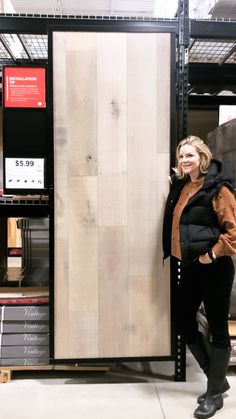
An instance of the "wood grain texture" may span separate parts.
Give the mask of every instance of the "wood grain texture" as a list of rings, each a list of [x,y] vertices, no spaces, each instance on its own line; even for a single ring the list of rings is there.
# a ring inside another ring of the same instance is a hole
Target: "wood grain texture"
[[[56,320],[54,325],[55,347],[55,358],[59,357],[63,354],[67,355],[69,350],[68,344],[69,342],[69,332],[68,328],[69,320],[69,298],[68,294],[69,288],[69,281],[68,262],[69,258],[68,245],[69,238],[68,235],[68,224],[69,220],[68,205],[69,201],[68,190],[68,169],[69,165],[68,156],[68,148],[67,109],[67,103],[66,99],[67,91],[67,83],[64,82],[67,78],[66,67],[66,34],[58,32],[53,34],[53,44],[57,53],[53,55],[53,71],[54,87],[53,91],[54,113],[54,162],[55,212],[54,223],[55,239],[54,244],[55,284],[54,288],[55,292],[54,298],[55,302],[54,307],[54,315]]]
[[[70,162],[69,173],[70,176],[92,176],[97,175],[97,155],[96,132],[96,52],[92,51],[69,51],[67,54],[67,66],[68,92],[67,96],[68,122],[68,134],[70,139],[69,158]]]
[[[55,35],[53,50],[54,65],[63,59],[63,66],[54,68],[55,134],[55,272],[55,353],[57,358],[124,357],[170,355],[169,265],[162,266],[161,231],[163,208],[168,189],[169,154],[170,94],[170,34],[140,33],[91,33],[75,32]],[[59,91],[64,77],[63,96]]]
[[[171,46],[170,42],[171,42],[170,34],[166,34],[159,34],[156,38],[157,70],[158,77],[157,78],[157,96],[158,98],[157,103],[157,152],[169,152],[170,126],[170,97],[171,93],[170,74]]]
[[[129,332],[127,327],[129,300],[128,289],[127,260],[127,245],[126,228],[117,226],[110,226],[99,228],[99,305],[100,303],[99,318],[100,322],[99,327],[99,351],[104,357],[125,356],[129,355],[129,343],[128,338]]]
[[[123,33],[110,33],[108,37],[106,33],[99,33],[97,37],[97,99],[99,105],[97,109],[97,132],[98,148],[99,166],[98,164],[99,175],[116,174],[127,173],[127,35]]]

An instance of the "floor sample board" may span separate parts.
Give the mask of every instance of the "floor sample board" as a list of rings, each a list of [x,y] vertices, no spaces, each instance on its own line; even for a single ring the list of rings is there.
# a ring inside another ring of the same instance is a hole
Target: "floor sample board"
[[[161,228],[164,204],[168,191],[169,156],[170,148],[170,34],[146,33],[62,32],[53,32],[54,161],[55,215],[55,358],[96,358],[170,355],[170,315],[169,270],[168,262],[162,265]]]

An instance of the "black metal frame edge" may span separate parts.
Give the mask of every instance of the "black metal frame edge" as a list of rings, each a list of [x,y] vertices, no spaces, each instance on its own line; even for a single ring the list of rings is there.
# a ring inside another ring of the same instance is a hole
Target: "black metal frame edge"
[[[49,309],[49,350],[50,358],[54,357],[54,290],[54,272],[55,268],[54,259],[54,242],[55,238],[54,227],[54,140],[53,117],[53,89],[49,87],[53,86],[53,77],[52,54],[52,32],[48,30],[48,65],[47,78],[48,94],[47,98],[48,104],[47,108],[48,124],[49,155],[51,156],[51,163],[48,169],[48,178],[49,200],[50,204],[49,223],[49,256],[50,260],[49,269],[49,276],[50,280],[49,287],[49,302],[50,300]]]
[[[187,136],[188,110],[188,63],[186,59],[189,45],[190,22],[189,15],[189,0],[179,0],[178,5],[178,21],[179,25],[178,29],[177,46],[178,61],[176,70],[177,76],[177,133],[176,138],[178,141]],[[172,327],[175,329],[174,337],[175,339],[174,343],[175,347],[174,348],[176,357],[175,364],[175,381],[186,381],[186,345],[183,337],[177,326],[175,316],[175,298],[177,291],[178,284],[177,277],[177,273],[171,256],[170,270],[171,292],[171,318],[173,323]],[[175,161],[174,161],[171,167],[175,166]],[[171,151],[175,152],[176,146]]]
[[[117,17],[113,19],[112,16],[98,16],[90,19],[89,16],[77,16],[73,18],[49,17],[37,17],[36,15],[33,17],[8,16],[2,16],[0,13],[0,24],[2,33],[10,33],[17,32],[22,33],[43,34],[47,34],[48,28],[50,26],[76,26],[81,25],[85,27],[88,26],[96,26],[101,21],[107,28],[111,28],[115,24],[122,24],[127,27],[131,24],[137,24],[141,28],[145,26],[152,25],[156,26],[157,25],[162,29],[166,31],[177,31],[178,23],[176,19],[169,19],[147,18],[141,19],[137,17],[129,17],[121,19]]]
[[[118,362],[133,362],[162,361],[175,361],[175,356],[161,356],[155,357],[157,356],[137,357],[115,357],[93,358],[72,358],[68,359],[64,358],[57,359],[51,358],[50,360],[50,364],[83,364],[87,363],[85,364],[97,363],[101,364],[109,362],[109,363]]]
[[[13,217],[47,217],[49,214],[50,209],[50,205],[46,203],[44,204],[41,203],[37,204],[26,204],[4,203],[0,202],[0,209],[1,215],[0,217],[4,217],[8,218]]]
[[[190,19],[190,34],[191,38],[208,39],[215,39],[213,40],[222,39],[235,39],[236,29],[236,21],[221,19],[223,20],[204,20]]]
[[[191,110],[192,109],[200,109],[198,108],[207,109],[217,109],[218,111],[219,105],[236,105],[236,96],[214,96],[194,95],[190,95],[189,98],[189,104],[188,108]]]
[[[86,25],[88,22],[96,22],[101,21],[106,22],[110,25],[117,22],[124,22],[128,24],[134,22],[138,22],[142,25],[146,25],[150,23],[158,24],[164,28],[175,27],[176,32],[178,29],[178,19],[166,19],[147,17],[142,18],[132,16],[128,17],[116,16],[69,16],[64,17],[56,15],[32,15],[0,14],[0,24],[2,33],[12,33],[17,32],[22,33],[43,34],[47,34],[48,26],[53,25],[74,25],[82,24]],[[220,20],[208,19],[190,19],[190,35],[192,38],[225,39],[235,39],[236,27],[236,21],[228,20],[224,19]]]

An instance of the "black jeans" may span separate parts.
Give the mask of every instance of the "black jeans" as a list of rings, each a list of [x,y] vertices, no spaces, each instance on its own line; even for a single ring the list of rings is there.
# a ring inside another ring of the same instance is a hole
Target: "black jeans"
[[[196,315],[201,302],[203,302],[210,331],[213,345],[219,348],[226,348],[230,347],[230,339],[228,331],[228,319],[230,302],[230,298],[234,276],[234,265],[231,257],[225,256],[217,259],[216,262],[209,264],[202,264],[198,261],[194,262],[188,266],[184,266],[175,259],[176,273],[176,277],[178,284],[176,288],[177,292],[176,310],[177,318],[177,323],[182,334],[188,344],[194,343],[198,335],[198,324],[196,319]]]

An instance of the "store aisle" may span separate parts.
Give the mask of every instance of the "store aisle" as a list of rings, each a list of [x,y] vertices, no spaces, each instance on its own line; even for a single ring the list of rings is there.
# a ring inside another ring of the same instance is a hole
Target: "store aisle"
[[[53,419],[156,419],[174,419],[178,418],[185,419],[193,418],[193,412],[196,405],[196,398],[205,388],[205,380],[192,357],[187,355],[187,382],[174,382],[170,379],[173,366],[169,363],[151,363],[152,371],[157,370],[159,374],[151,377],[140,373],[132,373],[125,369],[120,372],[99,373],[83,373],[64,374],[56,377],[52,372],[41,374],[14,375],[14,379],[10,383],[0,385],[0,396],[1,416],[10,419],[42,419],[46,417]],[[228,378],[232,388],[224,399],[225,407],[215,414],[215,418],[224,419],[235,419],[236,391],[236,367],[229,369]]]

